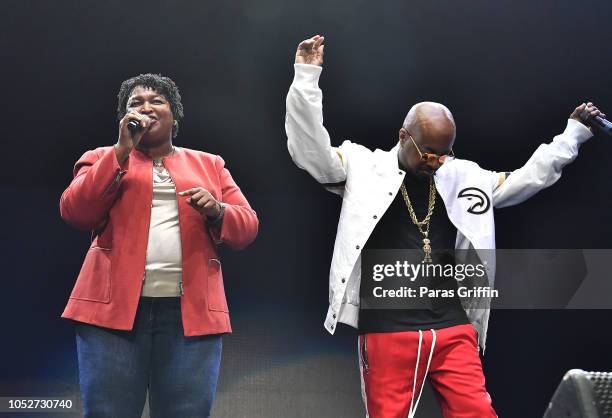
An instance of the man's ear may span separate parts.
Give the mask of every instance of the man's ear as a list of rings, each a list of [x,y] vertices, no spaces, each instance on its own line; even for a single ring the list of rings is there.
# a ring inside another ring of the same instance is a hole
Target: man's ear
[[[403,128],[401,128],[398,135],[399,137],[400,145],[403,147],[406,141],[408,136],[408,132]]]

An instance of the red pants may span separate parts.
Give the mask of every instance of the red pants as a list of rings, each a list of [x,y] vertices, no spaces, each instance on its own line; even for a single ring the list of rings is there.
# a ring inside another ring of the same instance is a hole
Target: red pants
[[[410,418],[414,416],[426,374],[429,378],[445,418],[482,418],[497,417],[492,405],[491,399],[485,388],[485,382],[478,350],[476,331],[470,323],[436,330],[401,332],[365,334],[359,337],[359,348],[363,395],[369,418]],[[434,351],[430,350],[435,337]],[[414,380],[418,357],[418,371]]]

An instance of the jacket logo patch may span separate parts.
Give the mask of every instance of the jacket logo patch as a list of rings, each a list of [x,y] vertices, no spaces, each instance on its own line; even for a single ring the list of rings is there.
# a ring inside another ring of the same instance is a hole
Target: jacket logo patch
[[[470,201],[474,199],[477,200],[467,209],[468,213],[477,214],[477,215],[486,213],[490,207],[490,200],[488,196],[481,189],[474,187],[469,187],[460,191],[456,198],[466,198]]]

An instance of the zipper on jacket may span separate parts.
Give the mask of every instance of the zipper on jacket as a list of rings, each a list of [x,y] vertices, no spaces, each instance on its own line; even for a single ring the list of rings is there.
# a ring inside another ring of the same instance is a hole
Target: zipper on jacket
[[[362,362],[363,370],[365,374],[368,374],[369,370],[368,358],[367,353],[367,339],[366,334],[362,334],[361,349],[361,358]]]
[[[127,173],[127,170],[122,170],[120,169],[117,173],[112,182],[107,186],[102,195],[103,196],[105,196],[113,186],[118,184],[123,176]]]

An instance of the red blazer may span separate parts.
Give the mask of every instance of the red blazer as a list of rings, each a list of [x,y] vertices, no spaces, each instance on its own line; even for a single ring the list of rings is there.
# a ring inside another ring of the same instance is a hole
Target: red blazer
[[[62,219],[77,228],[92,231],[92,241],[62,317],[114,329],[132,330],[143,282],[152,202],[152,159],[134,149],[123,166],[119,166],[113,147],[102,147],[85,153],[75,164],[73,180],[60,198],[60,211]],[[216,243],[222,242],[236,249],[244,248],[255,239],[258,229],[258,218],[225,167],[222,157],[202,152],[178,147],[175,154],[164,159],[164,163],[175,184],[177,192],[196,187],[204,187],[217,199],[226,204],[222,225],[219,231],[209,230],[202,215],[186,203],[187,197],[177,195],[182,252],[182,272],[184,293],[181,299],[181,311],[185,336],[190,336],[231,332],[221,268]]]

